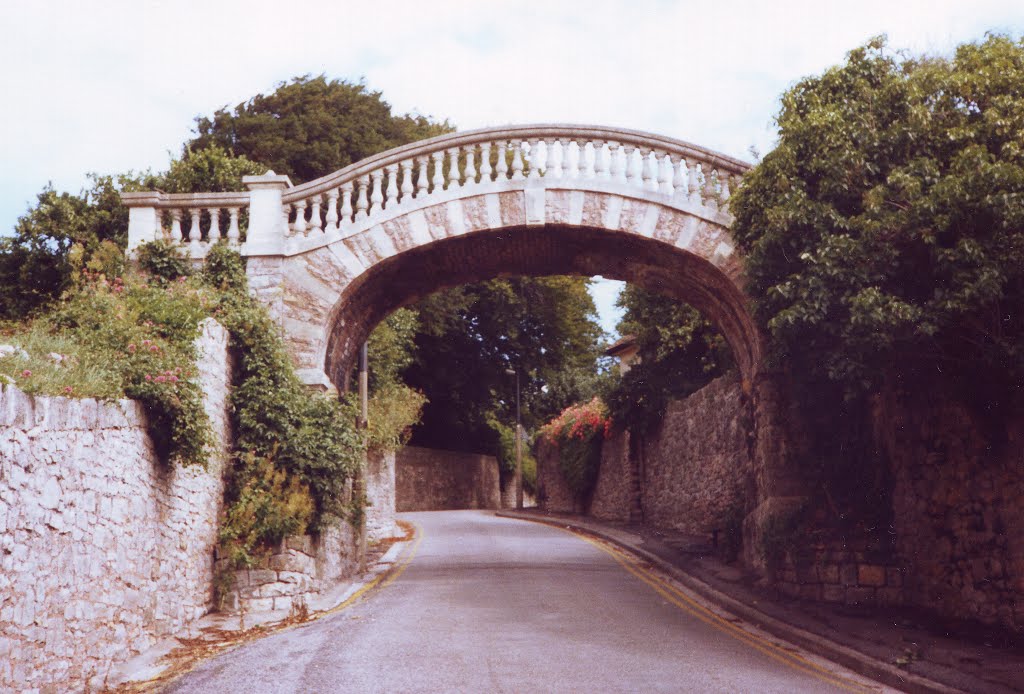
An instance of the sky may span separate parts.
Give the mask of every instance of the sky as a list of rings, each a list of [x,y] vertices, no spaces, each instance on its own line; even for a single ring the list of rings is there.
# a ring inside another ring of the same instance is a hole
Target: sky
[[[846,52],[879,34],[888,34],[890,47],[915,53],[948,54],[961,42],[981,39],[987,31],[1024,35],[1024,3],[1020,0],[782,0],[756,2],[744,0],[389,0],[385,3],[240,0],[4,0],[0,5],[0,99],[0,234],[8,233],[45,185],[78,193],[87,183],[85,174],[164,169],[192,133],[193,119],[273,90],[278,83],[304,73],[359,81],[382,93],[395,109],[449,120],[461,130],[510,123],[568,122],[627,127],[686,140],[750,161],[773,148],[779,95],[803,77],[814,75],[843,60]],[[600,282],[594,292],[604,328],[613,330],[618,283]]]

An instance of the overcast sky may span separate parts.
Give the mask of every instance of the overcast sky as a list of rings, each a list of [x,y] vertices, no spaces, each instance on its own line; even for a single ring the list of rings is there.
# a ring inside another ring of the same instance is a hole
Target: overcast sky
[[[163,168],[190,135],[193,117],[241,102],[296,75],[324,73],[331,78],[364,79],[398,110],[449,119],[461,129],[509,123],[574,122],[628,127],[685,139],[750,161],[750,147],[762,153],[772,148],[778,95],[797,80],[842,61],[847,51],[879,33],[889,34],[890,46],[918,53],[949,53],[957,43],[981,38],[986,31],[1024,34],[1024,0],[697,1],[649,0],[418,0],[304,2],[151,0],[0,0],[0,165],[0,233],[8,233],[46,183],[77,193],[85,184],[85,174]],[[615,321],[606,306],[616,287],[608,284],[598,294],[606,327]]]

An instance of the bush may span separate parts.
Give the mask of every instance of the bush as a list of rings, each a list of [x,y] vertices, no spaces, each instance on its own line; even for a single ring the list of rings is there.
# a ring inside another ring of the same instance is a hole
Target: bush
[[[572,406],[566,409],[556,418],[541,428],[540,433],[547,441],[557,447],[560,469],[570,489],[579,500],[585,498],[593,491],[600,465],[602,440],[610,434],[611,422],[603,403],[596,397],[588,403]]]
[[[372,450],[394,451],[406,444],[411,434],[411,429],[419,420],[427,398],[421,392],[399,383],[389,383],[370,395],[368,406],[367,447]]]

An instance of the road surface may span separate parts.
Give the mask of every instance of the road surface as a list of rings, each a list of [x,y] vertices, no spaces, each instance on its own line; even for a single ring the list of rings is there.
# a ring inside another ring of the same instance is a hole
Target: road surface
[[[798,692],[885,691],[881,686],[777,641],[730,616],[706,611],[701,602],[631,556],[560,529],[475,511],[403,514],[420,528],[420,539],[411,559],[397,577],[339,613],[249,644],[206,662],[167,688],[173,693],[458,692]]]

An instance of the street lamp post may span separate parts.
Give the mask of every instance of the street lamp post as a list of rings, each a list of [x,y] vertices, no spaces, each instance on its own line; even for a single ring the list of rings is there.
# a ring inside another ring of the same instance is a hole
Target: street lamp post
[[[523,509],[524,499],[522,477],[522,441],[520,403],[520,387],[519,374],[518,370],[506,369],[506,374],[515,376],[516,380],[516,419],[515,440],[516,468],[514,482],[516,490],[516,507],[519,511]]]

